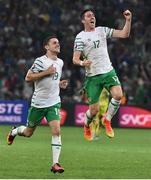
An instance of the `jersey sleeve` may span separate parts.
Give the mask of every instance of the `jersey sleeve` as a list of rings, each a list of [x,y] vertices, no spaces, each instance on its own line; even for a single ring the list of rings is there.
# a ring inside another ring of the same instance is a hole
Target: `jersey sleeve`
[[[84,42],[81,36],[77,35],[74,42],[74,51],[83,51],[84,47]]]
[[[107,38],[111,38],[113,33],[113,31],[114,29],[107,27],[102,27],[104,28],[104,32],[105,32]]]
[[[43,63],[40,59],[36,59],[30,69],[33,73],[42,72],[44,70]]]

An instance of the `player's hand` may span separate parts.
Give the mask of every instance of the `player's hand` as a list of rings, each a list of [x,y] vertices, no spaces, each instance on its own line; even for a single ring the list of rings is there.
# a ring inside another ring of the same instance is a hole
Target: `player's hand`
[[[90,66],[92,63],[92,61],[88,60],[84,60],[83,62],[83,66],[86,67],[90,67]]]
[[[56,68],[52,65],[45,71],[47,75],[51,75],[55,73],[56,72]]]
[[[132,17],[132,13],[128,10],[127,10],[123,12],[123,14],[126,20],[131,20]]]
[[[67,87],[69,83],[68,84],[68,80],[61,80],[59,84],[60,88],[65,89],[67,88],[65,87]]]

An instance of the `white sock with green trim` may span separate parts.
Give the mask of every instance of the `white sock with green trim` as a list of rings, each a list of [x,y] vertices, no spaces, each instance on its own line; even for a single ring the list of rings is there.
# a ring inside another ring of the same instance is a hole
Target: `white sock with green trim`
[[[14,136],[18,135],[23,134],[23,132],[26,127],[27,126],[20,126],[12,130],[12,136]]]
[[[61,144],[62,146],[61,141],[61,136],[52,136],[52,144],[51,142],[52,150],[52,154],[53,166],[54,164],[59,162],[59,158],[61,150]]]
[[[92,122],[93,118],[92,116],[91,118],[91,115],[90,110],[87,110],[85,114],[85,118],[84,123],[86,126],[90,126],[88,125]]]
[[[110,121],[111,121],[112,118],[116,113],[119,108],[121,101],[119,100],[115,100],[113,97],[110,102],[108,107],[106,119]]]

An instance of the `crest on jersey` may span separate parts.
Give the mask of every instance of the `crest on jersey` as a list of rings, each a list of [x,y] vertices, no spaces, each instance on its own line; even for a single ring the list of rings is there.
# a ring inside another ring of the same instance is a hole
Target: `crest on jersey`
[[[91,41],[91,39],[86,39],[89,41]]]
[[[35,69],[36,65],[34,63],[31,68],[31,70]]]
[[[77,46],[77,43],[75,43],[74,47],[76,50]]]

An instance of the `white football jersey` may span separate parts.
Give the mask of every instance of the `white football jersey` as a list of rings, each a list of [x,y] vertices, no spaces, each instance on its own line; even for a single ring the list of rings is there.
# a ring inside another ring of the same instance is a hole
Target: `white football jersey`
[[[113,32],[113,29],[106,27],[101,27],[101,26],[95,28],[95,31],[88,32],[82,31],[76,36],[74,44],[74,51],[81,51],[84,58],[85,58],[92,61],[92,63],[90,67],[88,68],[86,68],[86,76],[94,76],[99,74],[103,74],[108,72],[112,70],[113,68],[108,54],[107,45],[107,38],[111,37]]]
[[[52,65],[56,68],[56,73],[52,75],[45,77],[35,81],[34,83],[34,87],[35,89],[32,98],[31,102],[31,106],[37,107],[38,108],[42,108],[52,106],[60,102],[60,95],[59,97],[60,89],[59,84],[62,72],[63,62],[62,60],[58,58],[56,60],[52,60],[45,55],[44,56],[38,57],[34,62],[31,68],[29,69],[34,73],[43,71],[47,69]]]

